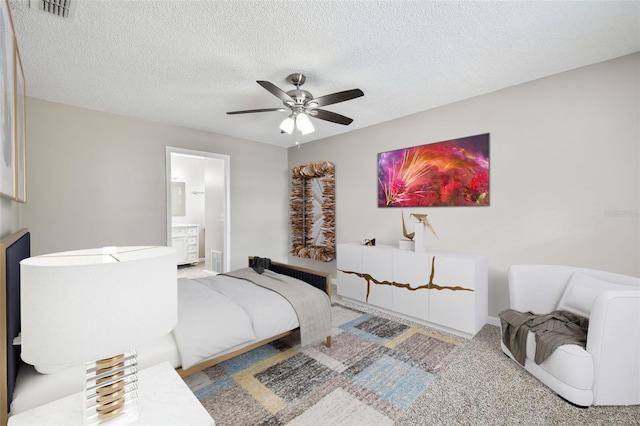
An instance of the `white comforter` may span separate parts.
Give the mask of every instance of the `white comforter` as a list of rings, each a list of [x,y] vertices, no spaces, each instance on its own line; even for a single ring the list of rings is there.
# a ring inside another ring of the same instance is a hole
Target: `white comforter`
[[[298,318],[292,306],[279,294],[246,281],[223,275],[192,280],[182,279],[178,281],[179,294],[178,323],[173,332],[175,337],[182,362],[182,368],[186,369],[205,360],[298,327]]]
[[[217,275],[193,280],[179,279],[178,286],[179,298],[178,323],[171,333],[138,348],[139,369],[145,368],[163,361],[169,361],[173,367],[188,368],[205,360],[240,349],[253,343],[298,327],[298,318],[291,305],[279,294],[246,281],[223,275]],[[23,365],[20,370],[11,407],[11,414],[16,414],[82,390],[84,366],[74,366],[53,374],[40,374],[31,366]]]

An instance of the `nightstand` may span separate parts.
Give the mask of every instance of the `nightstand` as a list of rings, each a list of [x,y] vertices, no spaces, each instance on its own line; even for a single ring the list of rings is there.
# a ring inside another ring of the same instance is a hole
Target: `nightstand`
[[[188,387],[169,363],[165,362],[142,370],[138,374],[138,418],[132,425],[195,426],[214,426],[215,422]],[[39,425],[83,425],[81,392],[9,417],[8,426]]]

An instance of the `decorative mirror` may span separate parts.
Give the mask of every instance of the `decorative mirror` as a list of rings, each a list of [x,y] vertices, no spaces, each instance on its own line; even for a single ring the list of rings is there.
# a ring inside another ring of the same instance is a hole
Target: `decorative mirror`
[[[292,167],[291,202],[292,252],[294,256],[313,259],[324,262],[329,262],[335,259],[335,184],[334,165],[327,161]]]
[[[171,182],[171,216],[185,216],[185,182]]]

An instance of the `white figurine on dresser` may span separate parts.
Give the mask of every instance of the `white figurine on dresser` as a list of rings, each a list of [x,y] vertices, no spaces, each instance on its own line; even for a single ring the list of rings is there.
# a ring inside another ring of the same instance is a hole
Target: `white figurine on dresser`
[[[487,322],[488,314],[488,264],[486,256],[477,254],[428,250],[424,252],[415,252],[388,245],[364,246],[357,243],[337,244],[337,287],[339,295],[357,302],[369,304],[414,320],[467,337],[475,335]]]

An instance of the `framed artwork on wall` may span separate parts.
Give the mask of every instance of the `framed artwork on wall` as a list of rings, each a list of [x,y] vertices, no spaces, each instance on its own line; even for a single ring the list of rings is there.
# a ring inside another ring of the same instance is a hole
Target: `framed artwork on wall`
[[[0,53],[0,196],[8,198],[15,199],[15,170],[14,109],[15,74],[14,39],[13,29],[7,0],[0,0],[0,49],[3,49]]]
[[[16,189],[16,200],[20,202],[26,202],[26,126],[25,117],[26,113],[25,90],[25,83],[24,74],[18,48],[16,41],[14,50],[15,54],[16,77],[15,94],[15,161],[16,179],[15,183]]]
[[[449,206],[489,206],[489,133],[478,135],[384,152],[378,154],[378,207],[426,207]]]

